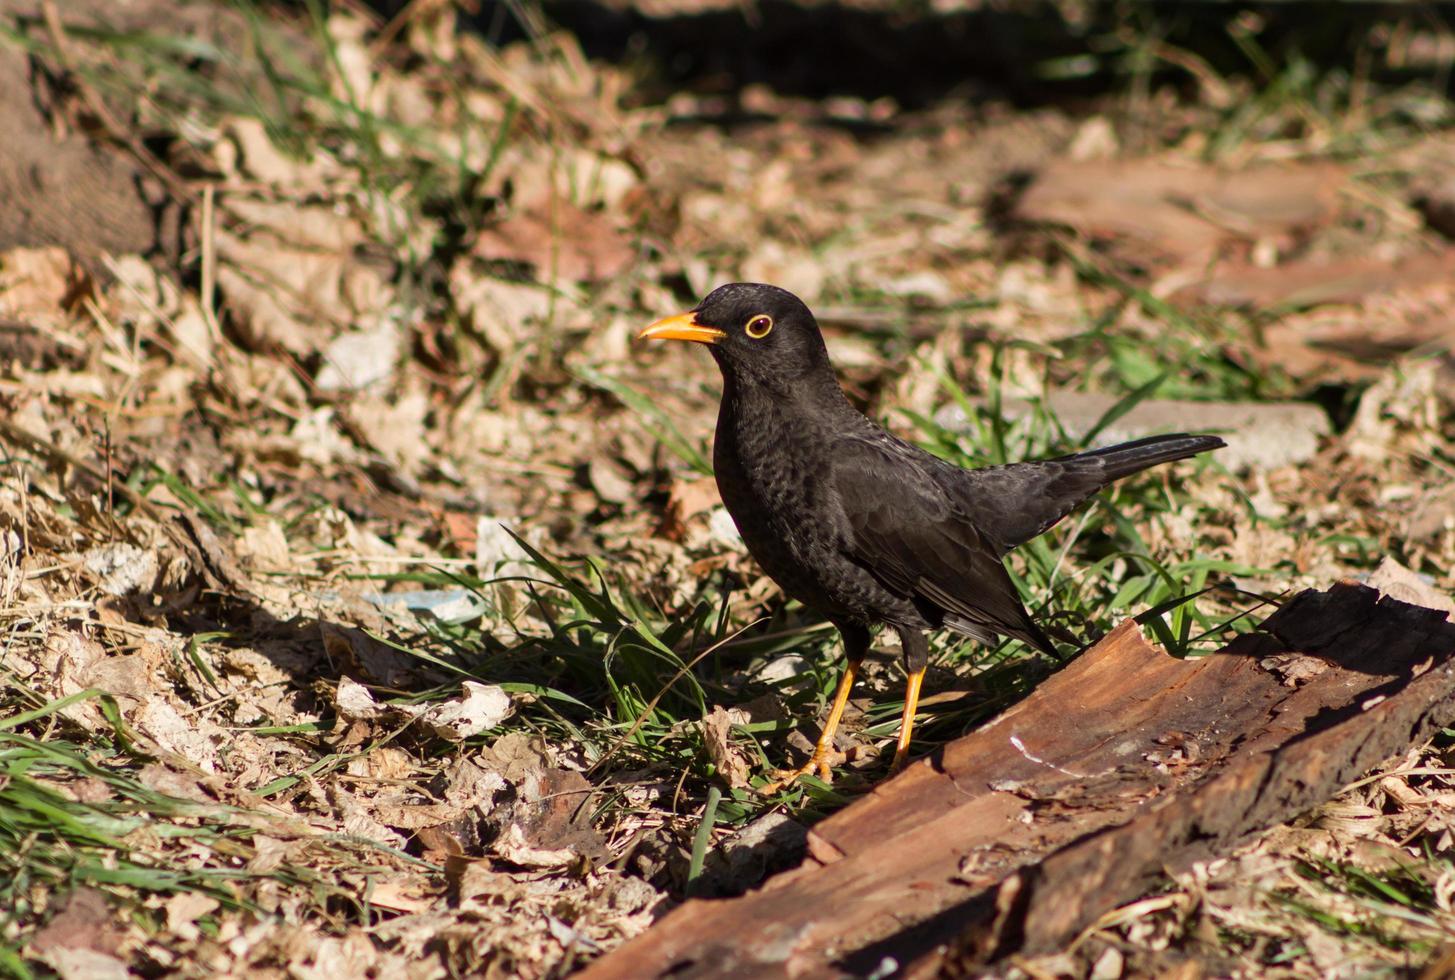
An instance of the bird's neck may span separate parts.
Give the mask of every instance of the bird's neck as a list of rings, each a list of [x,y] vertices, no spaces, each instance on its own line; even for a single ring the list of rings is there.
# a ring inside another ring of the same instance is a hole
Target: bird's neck
[[[720,436],[724,422],[730,421],[754,441],[762,437],[796,442],[803,438],[812,439],[851,428],[865,421],[863,415],[851,404],[831,370],[810,373],[795,379],[740,378],[735,371],[725,370],[723,395],[719,420]]]
[[[810,372],[796,377],[788,377],[777,375],[744,377],[735,369],[726,366],[723,371],[724,387],[724,398],[731,398],[738,402],[766,400],[783,406],[799,405],[819,413],[837,413],[842,410],[855,411],[831,369]]]

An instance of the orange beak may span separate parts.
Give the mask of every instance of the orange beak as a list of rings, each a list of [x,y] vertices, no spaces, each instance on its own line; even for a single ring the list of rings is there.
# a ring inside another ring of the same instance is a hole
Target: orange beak
[[[681,340],[709,344],[714,344],[727,335],[723,331],[696,323],[694,312],[690,311],[661,319],[651,324],[638,334],[638,340],[653,339]]]

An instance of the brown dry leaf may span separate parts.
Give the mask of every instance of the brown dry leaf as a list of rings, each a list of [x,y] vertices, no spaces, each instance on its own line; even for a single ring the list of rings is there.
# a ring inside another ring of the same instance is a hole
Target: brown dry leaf
[[[696,515],[709,512],[720,503],[720,496],[715,480],[709,477],[687,479],[679,478],[673,481],[662,520],[655,532],[659,536],[675,541],[682,541],[686,536],[686,523]]]
[[[89,277],[63,248],[51,246],[34,248],[14,248],[0,254],[0,314],[21,318],[35,317],[49,322],[78,302],[91,288]]]
[[[427,418],[431,408],[427,393],[422,388],[385,397],[365,397],[350,406],[348,417],[373,449],[404,473],[414,476],[428,461],[435,451],[428,439]]]
[[[1180,293],[1180,297],[1209,304],[1261,308],[1280,306],[1307,307],[1322,304],[1359,302],[1369,296],[1423,287],[1455,279],[1455,247],[1435,254],[1424,254],[1393,260],[1364,256],[1333,261],[1302,260],[1265,268],[1246,263],[1223,263],[1212,277]],[[1435,325],[1435,332],[1455,335],[1455,321]]]
[[[381,385],[392,377],[402,346],[399,325],[382,317],[371,328],[343,332],[331,340],[323,351],[323,363],[314,381],[320,390],[329,392],[361,390]]]
[[[743,788],[749,785],[749,767],[746,757],[731,741],[731,728],[733,720],[729,712],[720,705],[715,705],[702,720],[701,725],[705,745],[709,755],[717,769],[718,775],[724,779],[731,789]]]
[[[549,290],[541,285],[506,281],[484,274],[470,256],[463,256],[452,266],[450,274],[450,291],[455,304],[474,330],[478,332],[497,353],[513,351],[536,335],[553,311],[553,299]]]
[[[123,961],[116,957],[85,948],[59,948],[50,951],[44,958],[54,967],[61,980],[131,980],[134,976]]]
[[[1442,610],[1455,617],[1455,599],[1439,591],[1418,575],[1386,555],[1365,582],[1383,594],[1398,600],[1427,608]]]
[[[416,675],[416,661],[362,630],[320,620],[318,624],[324,647],[328,655],[344,668],[356,671],[369,680],[387,687],[400,688],[412,677]]]
[[[602,212],[586,210],[565,202],[558,202],[552,207],[536,208],[512,215],[481,233],[471,251],[481,259],[518,262],[533,267],[538,281],[554,285],[610,280],[624,273],[636,259],[636,250],[611,219]]]
[[[98,588],[108,595],[123,596],[153,587],[158,570],[157,554],[152,550],[145,550],[125,542],[118,542],[90,550],[84,557],[84,567],[98,578]]]
[[[410,874],[396,874],[380,880],[375,878],[367,898],[372,905],[402,913],[418,913],[428,911],[435,903],[431,896],[428,881],[420,875]]]
[[[464,681],[464,698],[426,706],[409,706],[403,709],[407,713],[413,713],[439,736],[450,741],[460,741],[498,726],[514,712],[514,705],[509,695],[497,685],[487,685],[472,681]]]
[[[597,455],[587,462],[587,476],[598,497],[609,503],[623,504],[636,498],[638,492],[636,482],[627,467],[615,457],[606,455]]]
[[[224,174],[243,173],[264,183],[288,188],[296,192],[321,189],[327,178],[336,174],[339,168],[321,149],[315,147],[310,160],[302,161],[282,153],[272,141],[263,122],[255,117],[230,117],[220,126],[230,139],[219,141],[214,148],[216,163]]]
[[[1390,362],[1406,352],[1427,348],[1434,350],[1455,348],[1455,319],[1440,312],[1433,315],[1388,315],[1389,311],[1370,309],[1380,304],[1368,304],[1320,315],[1289,317],[1268,326],[1263,332],[1261,346],[1254,351],[1258,362],[1278,368],[1309,383],[1322,378],[1361,380],[1377,378]]]
[[[119,952],[126,935],[119,926],[103,894],[92,888],[79,888],[65,897],[63,907],[30,941],[36,952],[49,953],[53,951],[83,949],[105,954],[113,954]]]
[[[219,258],[218,283],[250,348],[263,351],[279,345],[295,355],[308,356],[323,348],[335,330],[330,325],[359,317],[377,325],[394,292],[380,269],[358,261],[355,254],[369,240],[361,221],[326,208],[230,197],[227,207],[245,227],[216,233]]]
[[[1214,431],[1223,436],[1229,445],[1217,454],[1218,462],[1234,471],[1251,468],[1270,470],[1283,466],[1301,463],[1313,458],[1332,429],[1328,414],[1320,407],[1302,402],[1228,402],[1152,399],[1139,402],[1102,429],[1098,424],[1118,403],[1116,396],[1051,388],[1034,400],[1006,399],[1001,408],[1008,419],[1019,419],[1033,414],[1041,403],[1050,408],[1070,436],[1081,437],[1097,429],[1100,443],[1109,444],[1169,431]],[[963,408],[952,404],[934,415],[937,422],[953,431],[970,431]]]
[[[265,519],[259,523],[249,526],[234,540],[234,548],[238,558],[252,570],[263,572],[282,572],[291,570],[295,567],[285,532],[277,520]]]
[[[456,831],[468,829],[455,826],[467,815],[478,808],[483,812],[489,811],[497,794],[508,786],[500,773],[483,770],[463,758],[456,764],[442,802],[415,804],[380,803],[374,810],[378,818],[387,825],[402,830],[444,829],[458,837]]]
[[[377,702],[370,691],[363,685],[349,677],[341,677],[335,691],[335,704],[341,715],[349,718],[371,720],[380,716],[384,709]]]
[[[507,861],[522,868],[548,869],[568,867],[578,861],[578,852],[570,847],[548,848],[532,843],[528,838],[525,830],[518,823],[509,823],[491,846],[492,852]]]
[[[563,866],[583,859],[596,860],[606,853],[605,843],[592,824],[591,795],[596,791],[580,772],[554,767],[545,751],[544,742],[514,731],[499,738],[477,757],[481,767],[498,773],[515,788],[514,801],[499,802],[486,817],[486,825],[495,835],[491,850],[524,867]]]
[[[140,652],[129,654],[111,654],[95,662],[85,674],[87,684],[121,699],[123,708],[127,709],[144,701],[157,690],[160,678],[160,657],[149,657]]]
[[[1354,457],[1381,463],[1409,453],[1437,452],[1444,385],[1437,363],[1429,360],[1415,360],[1387,367],[1376,382],[1362,393],[1353,419],[1343,437],[1348,452]]]
[[[257,835],[252,840],[254,853],[246,868],[254,874],[268,874],[287,863],[296,861],[300,857],[301,847],[293,842],[281,840],[264,835]]]
[[[1017,203],[1016,214],[1023,220],[1067,225],[1093,237],[1134,243],[1162,261],[1184,266],[1210,259],[1224,242],[1291,234],[1325,224],[1333,218],[1346,176],[1341,168],[1326,164],[1260,165],[1232,172],[1167,157],[1105,160],[1056,160],[1042,169]]]
[[[337,780],[333,780],[325,787],[324,794],[329,805],[340,822],[344,832],[384,843],[389,846],[402,848],[407,843],[406,838],[388,827],[375,817],[370,800],[343,787]]]
[[[1426,489],[1417,500],[1404,525],[1403,536],[1415,543],[1431,539],[1444,532],[1455,531],[1455,483],[1446,487]]]
[[[200,917],[211,913],[220,907],[220,902],[206,895],[194,892],[181,892],[170,897],[165,904],[167,928],[184,941],[194,941],[202,934],[196,922]]]
[[[138,781],[149,789],[175,798],[191,800],[200,803],[212,803],[216,802],[195,775],[178,771],[161,763],[154,763],[144,766],[137,774]]]
[[[106,656],[104,648],[94,640],[79,633],[56,625],[47,632],[40,655],[41,673],[34,680],[38,691],[57,696],[75,694],[90,686],[89,679],[90,673]],[[92,730],[102,730],[107,724],[96,704],[89,698],[62,708],[64,716]]]
[[[1444,166],[1438,169],[1422,167],[1411,194],[1415,206],[1423,216],[1428,226],[1449,239],[1455,239],[1455,169],[1449,167],[1448,146],[1443,160]]]
[[[158,746],[209,773],[217,772],[217,746],[213,735],[220,736],[224,734],[215,724],[193,718],[184,718],[166,697],[149,696],[141,707],[133,713],[131,719],[138,732],[147,736]]]
[[[482,684],[472,681],[463,682],[463,697],[442,702],[413,705],[398,704],[380,705],[363,685],[344,676],[336,687],[335,702],[342,716],[360,720],[371,720],[387,714],[419,720],[437,735],[449,741],[460,741],[500,725],[513,712],[514,706],[510,696],[499,686]]]
[[[1324,672],[1329,666],[1326,662],[1315,657],[1295,653],[1273,655],[1259,660],[1259,666],[1277,674],[1285,687],[1295,688],[1306,681]]]

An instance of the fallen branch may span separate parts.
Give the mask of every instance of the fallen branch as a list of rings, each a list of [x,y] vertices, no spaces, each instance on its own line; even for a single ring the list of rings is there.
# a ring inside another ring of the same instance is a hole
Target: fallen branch
[[[1344,785],[1455,717],[1455,627],[1443,613],[1399,602],[1362,586],[1343,583],[1326,592],[1303,592],[1252,633],[1213,656],[1181,662],[1148,645],[1131,624],[1124,624],[1020,704],[814,828],[807,862],[738,900],[687,902],[644,935],[589,967],[584,977],[836,976],[894,970],[896,976],[932,976],[947,968],[966,972],[1011,953],[1045,951],[1063,945],[1105,911],[1138,895],[1162,873],[1229,850],[1248,835],[1281,822],[1338,793]]]

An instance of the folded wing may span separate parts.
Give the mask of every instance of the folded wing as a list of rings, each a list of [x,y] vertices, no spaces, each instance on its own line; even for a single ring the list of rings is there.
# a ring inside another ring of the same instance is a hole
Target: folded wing
[[[930,621],[984,640],[998,633],[1016,637],[1046,652],[1055,653],[1044,633],[1031,621],[1000,558],[1000,549],[983,535],[968,512],[926,460],[890,444],[848,441],[838,446],[825,486],[836,500],[844,521],[847,556],[875,577],[889,591],[913,602]]]

